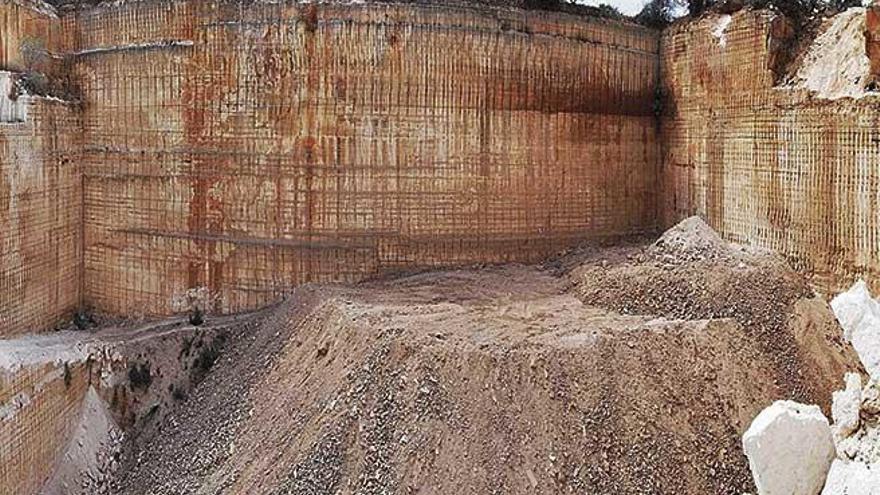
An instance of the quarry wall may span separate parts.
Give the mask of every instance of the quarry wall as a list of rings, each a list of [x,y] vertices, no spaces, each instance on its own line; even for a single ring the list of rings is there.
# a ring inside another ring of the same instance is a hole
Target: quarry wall
[[[263,306],[298,284],[313,281],[351,281],[388,270],[463,263],[534,260],[586,238],[638,233],[655,228],[659,147],[652,102],[659,69],[657,32],[635,26],[561,14],[450,5],[255,3],[243,8],[238,2],[148,1],[64,15],[84,102],[84,162],[85,301],[101,310],[123,313],[168,313],[177,295],[202,285],[219,295],[219,310],[236,311]]]
[[[15,74],[5,69],[31,69],[51,72],[54,58],[49,55],[49,49],[60,44],[57,32],[60,21],[53,11],[36,8],[28,2],[1,1],[0,6],[0,338],[49,328],[80,307],[82,293],[81,216],[81,123],[77,108],[56,99],[26,96],[17,97],[13,86]]]
[[[91,378],[89,366],[81,362],[67,365],[54,363],[14,370],[0,369],[0,437],[3,441],[0,445],[0,495],[26,495],[39,493],[44,483],[51,473],[59,454],[64,448],[78,420],[83,400]]]
[[[81,224],[80,121],[77,112],[67,103],[46,98],[22,97],[13,100],[9,98],[12,74],[0,71],[0,337],[49,328],[63,318],[71,315],[81,304]]]
[[[7,98],[13,73],[3,73],[0,109],[0,222],[4,230],[0,267],[0,336],[44,329],[82,305],[111,313],[162,314],[181,309],[176,303],[190,288],[207,287],[218,297],[217,310],[232,312],[267,305],[298,284],[314,281],[355,281],[384,271],[477,262],[532,261],[585,239],[642,233],[698,213],[730,240],[773,248],[816,277],[815,284],[828,293],[847,286],[857,275],[875,279],[879,268],[876,96],[830,100],[777,82],[792,32],[789,23],[771,13],[747,11],[674,25],[661,35],[636,26],[572,15],[477,6],[387,4],[209,3],[183,0],[127,2],[61,14],[32,0],[1,0],[0,69],[67,72],[83,102],[75,106],[48,97]]]
[[[0,197],[4,247],[0,259],[0,335],[7,336],[48,328],[81,306],[126,315],[170,313],[190,288],[207,287],[217,298],[216,310],[229,312],[252,309],[272,302],[298,284],[314,281],[352,281],[387,271],[477,262],[531,261],[583,240],[652,231],[656,226],[660,148],[653,102],[659,71],[659,33],[638,26],[573,15],[490,7],[449,5],[249,3],[152,0],[61,12],[35,0],[0,0],[0,64],[9,97],[0,98]],[[61,81],[82,101],[73,106],[55,98],[17,97],[9,84],[18,75],[39,72]]]
[[[663,34],[661,48],[664,106],[662,125],[664,190],[660,213],[666,226],[686,216],[698,214],[730,240],[771,248],[787,256],[795,266],[814,275],[815,286],[829,294],[848,287],[859,275],[875,282],[880,274],[880,249],[878,227],[880,136],[876,96],[827,100],[800,89],[776,85],[775,78],[782,57],[793,49],[785,44],[790,31],[785,21],[767,12],[742,12],[729,16],[712,15],[697,22],[674,25]],[[827,68],[832,75],[844,65]]]
[[[60,20],[55,10],[40,1],[30,0],[1,0],[0,5],[0,68],[7,70],[45,69],[47,54],[50,60],[60,52],[63,41]]]

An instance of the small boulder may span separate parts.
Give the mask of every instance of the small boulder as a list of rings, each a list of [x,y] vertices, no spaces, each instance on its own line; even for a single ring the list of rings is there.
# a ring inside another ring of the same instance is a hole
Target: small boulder
[[[757,415],[743,437],[743,445],[759,495],[815,495],[822,490],[830,466],[835,456],[835,451],[830,425],[818,406],[801,404],[791,401],[778,401]]]

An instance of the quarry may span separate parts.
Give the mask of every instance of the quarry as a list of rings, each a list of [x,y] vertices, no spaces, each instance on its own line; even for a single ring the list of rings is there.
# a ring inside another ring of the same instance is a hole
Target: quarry
[[[87,1],[0,0],[0,495],[164,494],[880,494],[880,299],[880,51],[880,4],[810,14],[809,23],[780,8],[727,1],[659,28],[593,9],[518,0],[453,1],[135,0]]]

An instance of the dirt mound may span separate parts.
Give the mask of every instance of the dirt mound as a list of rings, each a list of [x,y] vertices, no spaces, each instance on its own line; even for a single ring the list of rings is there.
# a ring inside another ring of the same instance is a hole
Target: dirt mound
[[[659,245],[593,251],[566,277],[538,267],[511,266],[489,270],[431,273],[351,287],[305,287],[250,332],[236,335],[212,372],[152,438],[130,445],[116,486],[120,493],[326,494],[331,493],[740,493],[753,487],[739,437],[763,405],[775,398],[800,398],[826,405],[843,370],[857,368],[857,359],[836,340],[839,330],[825,303],[812,298],[803,281],[773,258],[731,262],[693,254],[724,248],[724,243],[693,221],[668,234]],[[656,254],[669,248],[682,257],[671,265]]]
[[[728,246],[718,234],[699,217],[694,216],[686,219],[664,233],[651,247],[649,252],[656,256],[662,257],[671,262],[685,262],[708,259],[715,259],[731,254]]]
[[[815,395],[817,386],[823,394],[834,389],[828,381],[837,378],[838,374],[816,376],[814,381],[806,379],[807,374],[828,371],[810,366],[792,331],[791,325],[795,309],[810,302],[812,317],[821,319],[822,328],[814,329],[826,334],[835,347],[844,348],[839,328],[826,304],[816,298],[804,278],[795,272],[777,255],[748,249],[726,243],[700,221],[688,219],[666,233],[652,246],[645,251],[635,250],[623,261],[612,264],[587,264],[573,271],[570,277],[575,291],[585,303],[627,314],[650,315],[683,320],[729,318],[739,322],[777,368],[777,381],[793,394],[790,398],[802,402]]]

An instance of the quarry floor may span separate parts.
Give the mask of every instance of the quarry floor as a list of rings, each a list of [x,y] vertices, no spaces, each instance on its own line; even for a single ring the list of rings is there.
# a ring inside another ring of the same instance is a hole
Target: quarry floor
[[[771,400],[785,398],[820,404],[827,412],[831,395],[844,371],[859,368],[858,360],[840,339],[840,330],[825,301],[813,295],[804,279],[771,254],[729,246],[702,224],[689,224],[665,234],[658,242],[579,249],[539,266],[509,265],[401,275],[350,286],[317,285],[298,288],[286,302],[253,315],[208,319],[207,327],[216,329],[216,359],[204,367],[186,337],[133,357],[163,376],[144,387],[128,371],[130,396],[142,405],[128,409],[127,416],[89,399],[79,424],[112,426],[84,428],[101,437],[96,450],[72,457],[97,459],[78,463],[66,485],[88,488],[60,493],[190,494],[201,493],[740,493],[754,489],[739,439],[753,417]],[[203,331],[178,320],[147,325],[175,332]],[[62,347],[82,336],[47,336]],[[135,341],[153,333],[141,327],[126,338]],[[29,347],[21,342],[0,344],[4,349]],[[125,430],[125,436],[105,433],[102,429]],[[112,329],[98,335],[117,335],[126,330]],[[41,493],[54,493],[51,481]],[[22,353],[43,352],[43,345]]]

